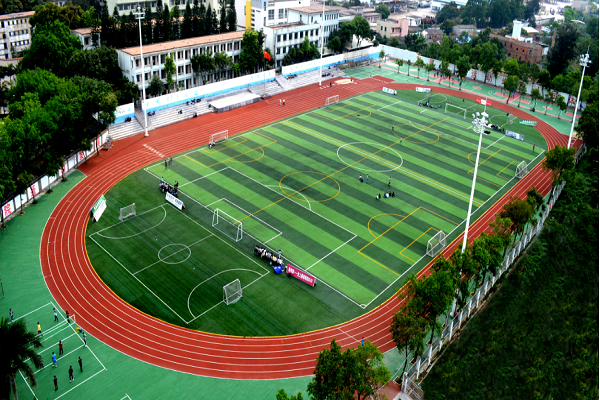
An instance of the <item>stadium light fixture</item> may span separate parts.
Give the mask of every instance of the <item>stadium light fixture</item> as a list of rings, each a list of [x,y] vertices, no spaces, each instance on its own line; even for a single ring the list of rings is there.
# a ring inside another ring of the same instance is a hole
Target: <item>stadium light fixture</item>
[[[134,12],[135,17],[138,21],[140,40],[140,55],[142,71],[141,75],[142,79],[142,90],[143,94],[142,103],[142,109],[144,116],[144,123],[145,137],[149,137],[148,130],[146,107],[145,81],[144,78],[144,63],[142,43],[142,36],[141,29],[142,19],[145,17],[143,12],[138,5],[135,14]]]
[[[571,141],[574,129],[574,125],[579,105],[579,101],[582,87],[585,74],[585,70],[589,63],[591,62],[589,56],[589,45],[588,47],[588,53],[580,56],[580,64],[583,68],[581,80],[579,89],[577,99],[573,116],[567,148],[569,149],[571,145]]]
[[[324,42],[324,24],[325,0],[322,0],[323,2],[322,20],[321,29],[321,53],[320,57],[319,76],[319,86],[321,86],[322,82],[322,67],[323,61],[322,63],[323,58]]]

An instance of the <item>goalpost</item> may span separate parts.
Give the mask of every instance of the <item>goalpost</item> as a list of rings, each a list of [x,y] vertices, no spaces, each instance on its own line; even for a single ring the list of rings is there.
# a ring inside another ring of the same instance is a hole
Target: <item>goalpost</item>
[[[460,115],[460,113],[463,113],[463,119],[466,119],[466,111],[468,111],[464,108],[456,106],[452,104],[446,103],[445,108],[445,113],[448,114],[448,107],[450,107],[458,110],[459,111],[454,111],[452,108],[450,111],[451,113]]]
[[[234,304],[235,303],[242,298],[242,288],[239,279],[236,280],[228,284],[223,287],[223,300],[226,305]]]
[[[426,254],[431,257],[434,257],[442,251],[446,246],[446,236],[444,232],[440,230],[440,231],[429,240],[427,244],[427,249]]]
[[[224,131],[219,132],[211,135],[209,143],[219,143],[217,142],[228,140],[228,130],[224,130]]]
[[[525,161],[521,161],[523,162],[519,163],[516,169],[515,176],[519,179],[523,177],[527,174],[528,170],[527,165]]]
[[[513,124],[513,123],[516,118],[513,114],[508,114],[507,117],[507,124]]]
[[[328,97],[326,100],[325,107],[329,106],[333,104],[335,104],[339,102],[339,95],[335,95],[335,96]]]
[[[127,218],[131,216],[136,216],[136,212],[135,203],[132,204],[122,208],[120,208],[120,214],[119,219],[121,222],[123,221]]]
[[[243,227],[242,222],[234,218],[227,214],[223,211],[217,208],[213,214],[212,227],[218,230],[225,235],[236,242],[242,240],[243,236]]]

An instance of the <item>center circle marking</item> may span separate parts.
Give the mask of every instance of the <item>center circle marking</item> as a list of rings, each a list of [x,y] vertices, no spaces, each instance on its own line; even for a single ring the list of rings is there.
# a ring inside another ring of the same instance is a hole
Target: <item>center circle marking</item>
[[[186,261],[190,258],[191,254],[191,250],[188,245],[180,244],[170,244],[162,247],[158,252],[158,256],[159,260],[167,264],[171,264],[172,265],[182,263]],[[182,260],[174,262],[167,260],[176,253],[183,253],[187,250],[187,256]],[[170,247],[175,247],[175,250],[166,255],[165,259],[161,257],[161,252]],[[183,249],[177,249],[181,247]]]

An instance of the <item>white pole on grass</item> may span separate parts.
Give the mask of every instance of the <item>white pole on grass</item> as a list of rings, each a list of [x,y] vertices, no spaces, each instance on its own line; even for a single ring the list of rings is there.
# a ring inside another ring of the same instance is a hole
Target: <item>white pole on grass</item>
[[[575,121],[579,105],[579,101],[584,78],[585,74],[585,69],[590,61],[589,56],[589,46],[588,49],[588,53],[580,56],[580,65],[583,66],[582,76],[578,94],[575,108],[571,127],[570,132],[568,144],[567,148],[569,149],[571,144],[572,135],[573,135]]]
[[[144,114],[144,121],[145,137],[149,137],[147,125],[146,100],[145,88],[144,71],[144,63],[142,43],[142,38],[141,27],[142,19],[144,18],[144,14],[141,10],[139,6],[138,6],[135,13],[135,16],[138,21],[140,40],[140,54],[142,70],[141,77],[142,75],[142,90],[143,94],[142,105],[142,110]]]
[[[325,4],[325,0],[322,0],[323,2],[322,20],[321,31],[321,54],[320,58],[319,77],[319,86],[321,86],[322,82],[322,64],[324,45],[324,20]]]

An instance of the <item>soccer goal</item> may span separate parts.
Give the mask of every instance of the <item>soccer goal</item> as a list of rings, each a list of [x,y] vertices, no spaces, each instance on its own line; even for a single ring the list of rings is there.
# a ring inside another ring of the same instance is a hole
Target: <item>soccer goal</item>
[[[228,237],[236,242],[242,240],[243,236],[243,227],[242,222],[234,218],[227,214],[223,211],[217,208],[214,212],[213,215],[212,227],[216,229]]]
[[[228,130],[226,130],[210,135],[210,142],[208,143],[219,143],[217,142],[228,140]]]
[[[242,288],[239,279],[236,280],[228,284],[223,287],[223,300],[226,305],[234,304],[235,303],[242,298]]]
[[[466,119],[466,109],[461,107],[456,106],[452,104],[446,103],[445,108],[445,113],[448,114],[448,113],[460,115],[461,114],[463,115],[463,119]]]
[[[528,170],[527,164],[525,161],[521,161],[523,162],[519,163],[516,169],[515,176],[519,179],[523,177],[527,174]]]
[[[437,234],[436,234],[428,241],[427,246],[427,250],[426,254],[431,257],[434,257],[442,251],[446,246],[446,236],[444,232],[440,230]]]
[[[339,102],[339,95],[334,95],[336,96],[327,97],[325,105],[326,107]]]
[[[513,114],[507,114],[507,124],[513,124],[513,123],[516,118]]]
[[[123,221],[127,218],[131,216],[136,216],[136,212],[135,203],[132,204],[122,208],[120,208],[120,214],[119,219],[121,222]]]

